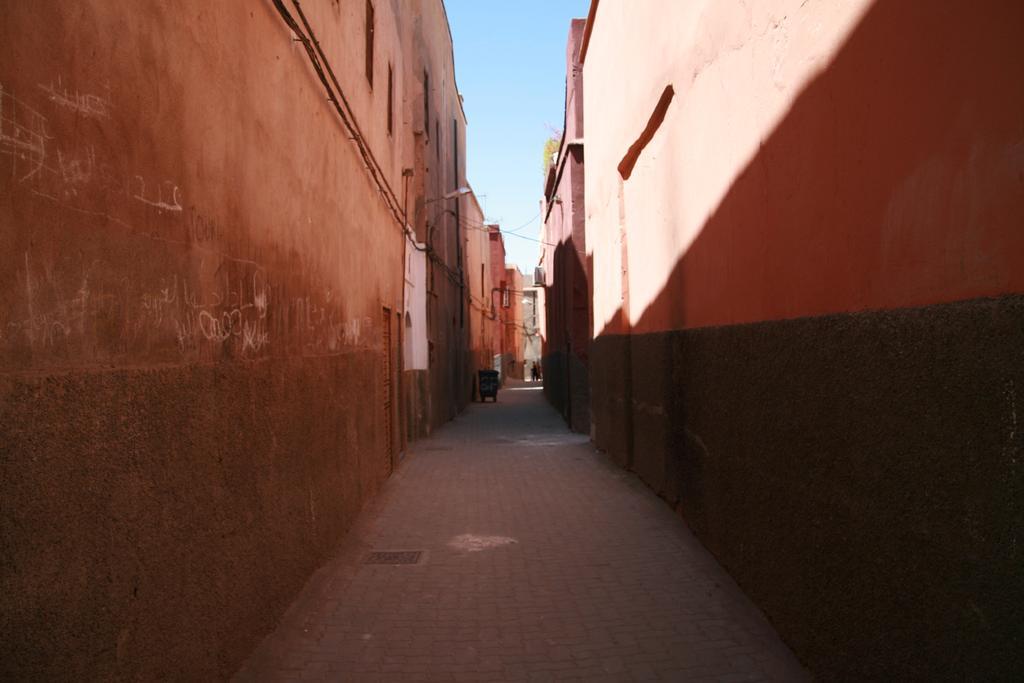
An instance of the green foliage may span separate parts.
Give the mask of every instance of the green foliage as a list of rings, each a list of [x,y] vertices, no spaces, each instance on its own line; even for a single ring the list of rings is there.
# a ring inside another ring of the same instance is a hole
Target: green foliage
[[[542,161],[542,172],[546,175],[549,167],[554,163],[557,158],[561,136],[561,131],[553,131],[553,135],[545,141],[543,148]]]

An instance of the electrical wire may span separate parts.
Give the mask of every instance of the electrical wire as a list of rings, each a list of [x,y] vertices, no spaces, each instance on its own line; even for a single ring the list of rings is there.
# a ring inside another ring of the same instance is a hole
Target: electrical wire
[[[464,286],[463,272],[452,269],[429,244],[421,248],[409,228],[407,215],[404,209],[400,209],[398,199],[364,137],[350,105],[326,56],[301,6],[300,0],[290,0],[303,24],[301,28],[281,0],[272,0],[274,6],[302,45],[317,76],[327,93],[327,97],[350,134],[350,139],[355,143],[366,168],[377,186],[390,212],[399,223],[407,240],[418,250],[426,253],[434,264],[440,266],[449,280],[460,288]],[[517,234],[535,221],[540,215],[539,210],[536,215],[517,228],[507,231],[498,230],[503,236],[507,235],[557,248],[561,245]],[[483,223],[476,223],[453,212],[447,211],[455,215],[461,227],[487,232],[492,230]],[[585,254],[583,250],[576,249],[578,253]]]
[[[553,243],[519,234],[512,232],[498,231],[504,236],[509,236],[534,242],[547,246],[556,247],[562,246],[565,244]],[[487,224],[481,224],[475,225],[467,223],[461,223],[462,227],[468,229],[477,230],[483,232],[490,232],[490,230],[479,226]],[[586,256],[586,251],[581,249],[573,248],[577,253]]]
[[[355,119],[354,114],[322,49],[301,7],[299,0],[291,0],[308,34],[303,31],[281,0],[272,0],[274,6],[302,45],[317,76],[327,93],[328,97],[349,133],[358,150],[366,168],[377,185],[391,213],[407,232],[407,223],[404,212],[400,211],[398,199],[388,182],[380,166],[369,147]],[[328,82],[327,73],[334,87]]]
[[[536,219],[540,217],[540,210],[538,213],[531,218],[526,222],[520,226],[512,230],[507,231],[503,231],[504,234],[514,234],[532,224]]]
[[[472,221],[467,217],[460,217],[460,226],[466,229],[476,230],[481,232],[490,233],[492,224],[481,222]],[[510,236],[557,248],[563,244],[553,243],[519,234],[514,231],[504,231],[499,228],[498,231],[502,236]],[[520,230],[526,227],[535,220],[540,214],[539,213],[529,221],[515,230]],[[579,254],[586,256],[586,251],[581,249],[572,248]],[[448,209],[443,212],[454,215],[456,214]]]
[[[302,45],[319,80],[327,93],[327,97],[348,131],[350,139],[355,143],[366,168],[393,216],[401,227],[405,237],[416,250],[426,253],[430,260],[444,270],[448,279],[460,287],[464,286],[462,273],[451,269],[429,244],[421,247],[409,227],[407,213],[404,208],[400,208],[398,198],[388,182],[385,174],[369,146],[358,125],[355,115],[321,46],[301,6],[300,0],[291,0],[305,30],[300,27],[281,0],[271,0],[277,11]]]

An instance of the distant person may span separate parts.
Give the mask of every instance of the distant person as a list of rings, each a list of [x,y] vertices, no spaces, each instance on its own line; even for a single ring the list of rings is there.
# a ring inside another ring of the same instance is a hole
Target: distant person
[[[531,378],[533,382],[538,381],[538,368],[536,362],[534,362],[531,367]]]

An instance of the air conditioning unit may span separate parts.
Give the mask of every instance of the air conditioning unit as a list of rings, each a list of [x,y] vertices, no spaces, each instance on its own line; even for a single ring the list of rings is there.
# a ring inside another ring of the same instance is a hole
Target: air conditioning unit
[[[541,266],[536,266],[534,272],[534,284],[542,286],[546,285],[545,269]]]

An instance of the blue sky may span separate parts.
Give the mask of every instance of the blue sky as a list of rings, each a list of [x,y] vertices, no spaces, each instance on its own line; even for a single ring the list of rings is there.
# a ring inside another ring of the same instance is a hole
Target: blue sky
[[[563,124],[565,64],[565,51],[570,18],[586,16],[590,0],[444,0],[454,42],[457,85],[464,98],[467,121],[467,175],[489,220],[498,221],[504,231],[516,230],[538,214],[543,182],[541,166],[542,147],[552,128],[560,130]],[[508,262],[517,264],[525,272],[531,272],[538,259],[538,243],[508,235],[505,240]],[[536,239],[541,219],[537,218],[518,233]]]

